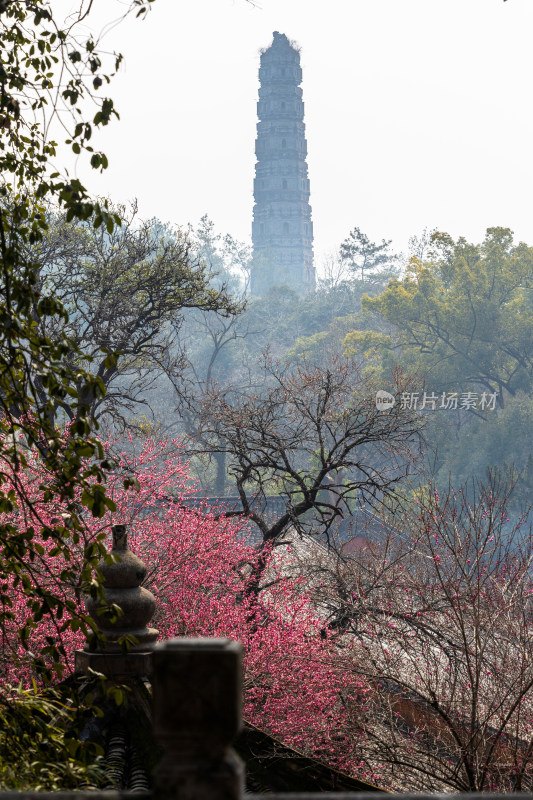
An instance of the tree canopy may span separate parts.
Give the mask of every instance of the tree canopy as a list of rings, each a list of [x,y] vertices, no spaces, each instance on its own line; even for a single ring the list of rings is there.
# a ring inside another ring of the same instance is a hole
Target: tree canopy
[[[36,261],[39,265],[39,287],[60,300],[69,318],[61,321],[62,329],[90,361],[94,373],[106,389],[105,395],[86,397],[91,414],[97,419],[108,417],[121,428],[133,422],[133,413],[140,406],[147,405],[151,386],[164,374],[168,379],[167,392],[178,378],[186,360],[179,338],[185,309],[196,309],[231,317],[240,309],[238,303],[232,300],[223,282],[218,289],[212,287],[213,271],[199,255],[187,232],[164,224],[155,219],[144,221],[137,218],[137,206],[135,202],[129,207],[109,205],[121,219],[121,225],[110,232],[89,222],[67,223],[64,216],[51,215],[44,238],[34,247]],[[58,399],[57,404],[71,421],[76,414],[67,401]],[[58,335],[58,325],[44,320],[41,327],[49,335]],[[111,365],[105,357],[105,352],[113,352],[118,356]]]
[[[381,273],[386,272],[390,275],[394,273],[398,260],[398,256],[392,253],[390,249],[392,241],[383,239],[379,244],[371,241],[368,236],[357,227],[354,227],[340,246],[340,258],[347,265],[350,272],[355,276],[360,272],[360,280],[370,282],[379,278]]]
[[[374,330],[362,329],[352,331],[343,339],[347,354],[363,353],[372,358],[372,367],[385,383],[398,367],[419,377],[417,391],[408,401],[418,403],[418,410],[430,416],[426,436],[432,455],[430,468],[445,485],[449,479],[462,483],[472,476],[484,478],[488,467],[511,470],[516,484],[515,501],[518,507],[531,491],[533,475],[528,431],[533,413],[533,248],[522,242],[516,244],[508,228],[489,228],[482,244],[472,244],[461,238],[455,241],[445,233],[433,233],[424,261],[414,256],[409,262],[405,277],[392,279],[381,296],[363,298],[362,306],[372,319]]]
[[[512,232],[505,228],[489,228],[482,244],[472,245],[462,238],[455,242],[446,234],[433,234],[433,258],[423,262],[416,258],[411,259],[404,279],[392,279],[382,295],[362,301],[366,310],[376,312],[395,327],[395,337],[383,345],[399,353],[403,362],[422,366],[428,382],[436,389],[482,387],[488,392],[497,392],[499,406],[503,408],[507,397],[514,396],[518,390],[530,391],[533,377],[533,249],[524,243],[514,244]],[[362,339],[355,334],[351,334],[345,339],[348,346]]]

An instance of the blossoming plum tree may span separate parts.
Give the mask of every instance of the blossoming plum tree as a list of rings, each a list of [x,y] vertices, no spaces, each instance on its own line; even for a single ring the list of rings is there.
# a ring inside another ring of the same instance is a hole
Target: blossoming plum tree
[[[331,637],[321,638],[322,617],[312,608],[306,581],[284,573],[280,566],[273,565],[269,590],[259,597],[247,598],[243,589],[259,553],[246,542],[247,523],[192,510],[168,499],[170,495],[183,497],[189,494],[187,468],[180,457],[178,444],[147,442],[141,452],[117,456],[116,469],[108,481],[107,492],[115,508],[100,519],[86,518],[89,537],[108,536],[112,524],[123,523],[129,526],[131,547],[149,567],[145,585],[157,595],[158,606],[154,622],[162,638],[177,636],[228,636],[242,641],[245,648],[245,716],[250,722],[274,734],[284,742],[363,778],[376,776],[360,763],[360,744],[347,721],[346,704],[364,706],[367,686],[352,670],[351,647],[339,652]],[[71,625],[68,616],[79,612],[83,599],[77,587],[62,580],[65,565],[81,567],[84,549],[82,542],[66,553],[54,554],[52,546],[36,537],[34,544],[39,553],[32,568],[41,583],[53,585],[73,607],[62,614],[50,613],[42,616],[32,630],[29,644],[32,649],[45,648],[49,640],[64,653],[64,667],[72,669],[73,653],[84,641],[81,629]],[[21,586],[11,581],[12,619],[2,632],[2,670],[5,681],[31,680],[33,663],[16,638],[16,629],[27,613],[27,599]],[[55,502],[45,503],[38,492],[42,462],[30,454],[25,476],[32,499],[47,525],[66,512]],[[122,480],[135,472],[139,490],[126,492]],[[13,510],[13,524],[24,509]]]

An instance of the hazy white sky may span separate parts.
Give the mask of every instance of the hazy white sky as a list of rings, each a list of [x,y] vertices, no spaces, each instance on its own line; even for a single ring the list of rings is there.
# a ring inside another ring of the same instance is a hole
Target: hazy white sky
[[[106,174],[90,177],[79,169],[93,190],[123,202],[137,196],[142,214],[183,225],[207,212],[219,229],[245,241],[251,236],[252,200],[259,49],[269,45],[276,29],[300,44],[317,264],[357,225],[372,238],[392,238],[396,248],[406,251],[408,238],[428,226],[479,241],[488,226],[510,226],[519,238],[533,245],[533,4],[532,0],[262,0],[255,7],[244,0],[157,0],[146,20],[131,19],[111,29],[103,41],[109,49],[125,53],[125,65],[112,90],[122,118],[97,140],[111,160]],[[101,21],[118,16],[120,4],[100,2]]]

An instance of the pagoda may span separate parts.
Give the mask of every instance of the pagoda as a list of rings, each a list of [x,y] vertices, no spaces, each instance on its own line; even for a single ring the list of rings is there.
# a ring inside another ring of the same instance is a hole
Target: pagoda
[[[253,261],[251,293],[260,297],[272,286],[287,285],[302,295],[315,289],[315,270],[313,264],[313,224],[311,219],[310,188],[306,158],[307,151],[301,83],[302,79],[299,50],[284,34],[274,31],[272,44],[261,53],[259,76],[260,81],[256,146],[257,163],[255,169],[253,226],[252,224]]]

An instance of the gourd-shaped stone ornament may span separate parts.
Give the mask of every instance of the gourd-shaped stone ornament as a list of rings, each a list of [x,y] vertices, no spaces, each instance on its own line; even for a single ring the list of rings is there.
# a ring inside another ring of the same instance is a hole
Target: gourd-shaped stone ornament
[[[120,560],[112,564],[107,564],[102,559],[97,566],[104,578],[103,585],[106,605],[115,605],[121,608],[123,613],[113,621],[111,611],[97,612],[102,607],[96,599],[86,598],[87,609],[106,638],[105,644],[99,646],[98,650],[108,652],[120,652],[122,648],[117,639],[126,635],[135,636],[138,641],[137,645],[129,646],[129,652],[136,652],[150,649],[157,639],[158,631],[147,626],[156,609],[156,601],[154,595],[141,585],[147,573],[146,565],[129,548],[127,538],[127,529],[125,525],[115,525],[112,529],[113,539],[112,554],[119,556]]]

